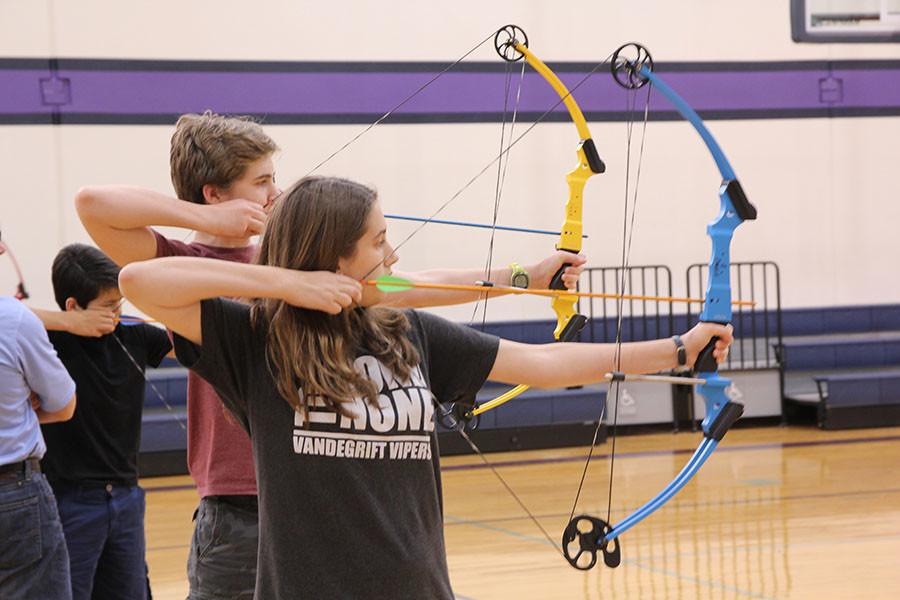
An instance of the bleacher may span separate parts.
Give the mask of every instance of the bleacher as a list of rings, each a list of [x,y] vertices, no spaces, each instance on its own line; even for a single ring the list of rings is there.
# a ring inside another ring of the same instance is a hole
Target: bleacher
[[[173,359],[166,358],[158,369],[147,369],[140,449],[140,472],[145,476],[169,475],[186,473],[187,422],[187,370]]]
[[[784,310],[784,335],[780,356],[784,371],[785,418],[791,422],[812,417],[822,429],[838,429],[895,425],[900,424],[900,305],[877,305],[826,309]]]

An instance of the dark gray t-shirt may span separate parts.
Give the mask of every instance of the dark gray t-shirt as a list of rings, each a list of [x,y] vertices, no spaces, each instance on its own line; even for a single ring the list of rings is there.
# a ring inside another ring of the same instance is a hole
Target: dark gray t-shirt
[[[434,422],[434,398],[442,402],[471,401],[493,367],[499,340],[425,313],[407,311],[411,327],[408,335],[422,358],[408,381],[400,381],[371,355],[360,354],[354,364],[380,387],[379,408],[357,399],[352,408],[357,418],[344,417],[324,406],[312,405],[308,425],[278,393],[266,361],[265,328],[252,328],[248,306],[217,298],[202,302],[202,348],[175,335],[177,358],[209,382],[251,436],[259,488],[260,532],[256,596],[267,600],[316,598],[419,599],[453,599],[444,546],[439,461]]]

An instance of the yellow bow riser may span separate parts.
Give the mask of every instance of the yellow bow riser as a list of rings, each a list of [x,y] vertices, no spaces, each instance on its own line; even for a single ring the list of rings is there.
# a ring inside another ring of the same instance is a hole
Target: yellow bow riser
[[[595,174],[605,172],[605,167],[596,150],[589,128],[582,112],[571,93],[554,72],[522,43],[516,40],[512,45],[525,59],[531,67],[549,83],[565,105],[580,137],[576,153],[578,163],[565,177],[570,194],[565,205],[565,217],[556,249],[578,254],[582,249],[583,217],[583,191],[589,178]],[[575,306],[579,298],[575,295],[563,294],[553,298],[551,305],[557,317],[557,324],[553,334],[556,341],[572,341],[586,322],[586,318],[576,312]],[[518,385],[500,396],[473,409],[469,414],[474,417],[503,404],[529,389],[528,385]],[[564,289],[561,279],[565,264],[554,277],[550,285],[551,289]]]

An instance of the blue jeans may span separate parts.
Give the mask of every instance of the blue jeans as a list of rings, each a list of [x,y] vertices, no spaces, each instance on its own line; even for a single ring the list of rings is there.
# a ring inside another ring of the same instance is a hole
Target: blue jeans
[[[29,600],[37,598],[52,600],[68,600],[72,599],[69,572],[69,561],[54,495],[44,476],[27,466],[20,474],[0,481],[0,598],[7,600]]]
[[[144,490],[138,486],[112,485],[103,486],[93,485],[78,486],[56,484],[55,489],[62,523],[69,551],[73,598],[77,600],[129,599],[144,600],[147,594],[144,527],[145,499]]]
[[[203,498],[194,515],[195,525],[188,562],[189,600],[254,600],[259,531],[258,522],[258,507],[255,496],[233,496],[221,497],[213,496]]]

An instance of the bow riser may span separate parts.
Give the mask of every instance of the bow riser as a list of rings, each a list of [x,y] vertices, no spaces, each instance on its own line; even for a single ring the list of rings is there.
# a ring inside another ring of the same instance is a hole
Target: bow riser
[[[720,441],[731,426],[743,413],[744,408],[742,404],[733,402],[728,398],[727,389],[731,384],[730,380],[721,376],[716,372],[700,372],[697,376],[705,379],[707,383],[697,386],[697,392],[704,398],[706,413],[702,426],[705,438]]]
[[[585,119],[582,112],[569,91],[555,73],[521,43],[516,43],[514,47],[525,59],[534,70],[543,76],[560,97],[568,110],[581,139],[577,151],[578,163],[565,177],[569,188],[569,197],[565,206],[565,217],[557,249],[576,254],[582,250],[583,216],[583,190],[589,178],[595,174],[605,172],[605,166],[598,154]],[[578,300],[576,296],[559,296],[552,301],[551,305],[557,317],[557,325],[553,333],[555,341],[564,342],[573,341],[587,321],[586,317],[577,313],[575,307]],[[561,276],[567,265],[563,265],[553,277],[549,289],[565,289]]]
[[[514,62],[523,58],[552,87],[566,107],[580,138],[576,152],[577,164],[566,176],[569,194],[565,207],[565,217],[556,248],[574,254],[580,253],[582,248],[583,218],[583,193],[586,183],[592,175],[605,172],[605,166],[596,149],[587,123],[581,110],[570,91],[554,72],[527,48],[527,39],[519,27],[509,25],[497,31],[495,46],[500,57],[509,62]],[[557,317],[557,323],[553,335],[556,342],[572,342],[587,322],[587,317],[579,314],[575,309],[578,299],[575,295],[560,295],[552,300],[551,305]],[[529,389],[527,385],[519,385],[500,396],[474,408],[466,416],[476,416],[501,405]],[[570,264],[563,264],[553,276],[548,287],[555,290],[566,290],[561,276]]]
[[[594,174],[589,167],[583,149],[579,148],[577,153],[579,161],[575,168],[567,174],[565,179],[569,189],[569,198],[565,205],[565,219],[562,227],[557,249],[575,253],[581,252],[583,233],[583,191],[589,178]]]
[[[719,192],[720,202],[720,211],[715,220],[707,226],[707,232],[712,242],[712,254],[709,266],[709,277],[704,307],[700,315],[700,321],[725,324],[730,323],[732,318],[730,274],[730,247],[734,231],[744,220],[752,220],[756,218],[756,210],[748,201],[737,179],[723,181]]]
[[[694,128],[710,152],[723,180],[719,190],[720,210],[716,217],[707,227],[712,247],[704,306],[699,317],[700,321],[727,324],[732,321],[730,269],[730,248],[734,232],[743,221],[756,219],[757,211],[749,201],[730,163],[719,145],[698,114],[677,92],[646,66],[641,66],[637,73],[661,92],[678,111]],[[743,405],[729,401],[726,391],[731,381],[718,375],[718,366],[712,354],[717,339],[713,339],[697,358],[694,369],[706,383],[697,386],[697,392],[704,398],[706,411],[703,428],[705,438],[720,441],[730,426],[743,414]]]
[[[569,191],[569,197],[565,206],[565,218],[556,249],[576,254],[581,251],[583,235],[583,191],[589,178],[594,175],[582,143],[577,150],[578,164],[565,176]],[[579,299],[575,296],[563,295],[555,298],[551,304],[557,319],[557,325],[554,331],[554,339],[561,342],[572,341],[583,327],[587,320],[574,309]],[[566,289],[561,277],[565,267],[564,265],[553,277],[549,286],[550,289]]]
[[[731,202],[724,190],[720,193],[721,203],[721,209],[716,219],[707,226],[707,232],[712,244],[712,250],[709,268],[708,282],[703,309],[699,317],[701,321],[725,324],[730,323],[732,318],[730,272],[730,247],[734,231],[742,221],[734,210],[730,208]]]

